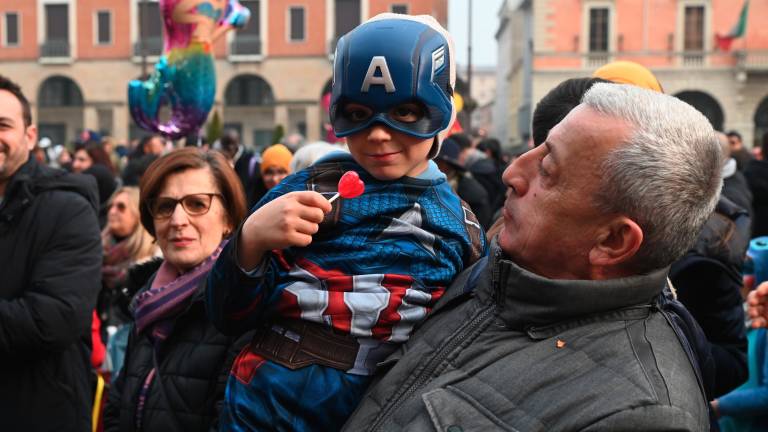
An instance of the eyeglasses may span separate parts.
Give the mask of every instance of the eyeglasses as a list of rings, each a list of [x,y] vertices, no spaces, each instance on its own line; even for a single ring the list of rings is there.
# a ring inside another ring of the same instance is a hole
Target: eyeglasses
[[[217,196],[221,199],[222,195],[215,193],[200,193],[187,195],[178,199],[164,197],[148,200],[147,209],[154,219],[167,219],[171,217],[179,202],[188,215],[193,216],[205,215],[210,209],[213,197]]]
[[[116,202],[118,203],[114,203],[110,204],[109,209],[114,208],[118,211],[120,212],[124,212],[127,210],[127,206],[125,203],[121,202]]]

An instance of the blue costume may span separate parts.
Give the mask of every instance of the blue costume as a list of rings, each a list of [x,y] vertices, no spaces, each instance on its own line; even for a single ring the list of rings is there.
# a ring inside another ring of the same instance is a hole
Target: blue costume
[[[409,338],[412,331],[425,317],[455,276],[486,253],[486,242],[480,225],[468,206],[460,200],[432,161],[419,176],[387,180],[376,179],[349,155],[333,154],[307,169],[286,178],[263,198],[256,208],[287,193],[309,190],[329,195],[336,192],[339,179],[348,170],[356,171],[365,184],[365,193],[358,198],[336,200],[309,246],[271,251],[256,269],[248,273],[236,264],[238,232],[209,274],[207,305],[212,320],[224,333],[256,329],[256,336],[235,360],[228,382],[220,423],[222,430],[339,430],[359,402],[378,364]],[[455,115],[452,99],[455,74],[449,37],[433,18],[383,14],[365,23],[340,39],[336,52],[330,114],[335,133],[341,137],[365,131],[376,122],[419,139],[433,139],[430,156],[438,153],[441,135],[449,128]],[[404,110],[410,115],[402,115],[404,104],[420,106]]]
[[[236,244],[229,244],[209,275],[208,300],[209,314],[218,327],[233,332],[257,327],[272,315],[319,323],[355,337],[361,347],[352,369],[344,370],[318,365],[291,370],[245,349],[236,360],[228,384],[221,424],[224,429],[337,430],[352,411],[367,386],[376,364],[407,340],[414,326],[422,320],[455,276],[485,253],[486,245],[482,231],[474,215],[452,191],[444,176],[433,163],[422,176],[382,182],[369,175],[347,154],[335,153],[312,167],[286,178],[262,199],[257,208],[285,193],[301,190],[335,193],[338,178],[348,170],[356,170],[366,185],[365,193],[356,199],[336,201],[309,247],[275,251],[250,275],[238,267],[235,258]]]

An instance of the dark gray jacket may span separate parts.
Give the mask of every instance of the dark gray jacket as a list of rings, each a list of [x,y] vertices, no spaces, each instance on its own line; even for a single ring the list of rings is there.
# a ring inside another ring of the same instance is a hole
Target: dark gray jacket
[[[424,325],[415,333],[405,347],[387,361],[399,361],[371,387],[344,430],[490,431],[703,431],[708,430],[707,406],[693,367],[680,342],[666,318],[651,305],[666,283],[666,268],[648,275],[605,281],[555,281],[536,276],[503,258],[495,244],[487,268],[479,272],[475,291],[465,291],[468,272],[461,274]]]

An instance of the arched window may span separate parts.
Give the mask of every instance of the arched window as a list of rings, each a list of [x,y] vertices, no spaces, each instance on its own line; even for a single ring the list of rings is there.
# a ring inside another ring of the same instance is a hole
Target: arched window
[[[719,104],[713,97],[706,93],[699,91],[684,91],[674,95],[678,98],[691,105],[703,114],[710,122],[715,130],[722,131],[723,127],[724,117],[723,112]]]
[[[80,89],[76,83],[69,78],[61,76],[55,76],[47,79],[41,85],[38,99],[40,107],[79,107],[83,106],[83,98]]]
[[[274,104],[274,97],[271,87],[265,80],[258,76],[254,75],[240,75],[230,81],[225,92],[225,104],[231,106],[269,106]]]

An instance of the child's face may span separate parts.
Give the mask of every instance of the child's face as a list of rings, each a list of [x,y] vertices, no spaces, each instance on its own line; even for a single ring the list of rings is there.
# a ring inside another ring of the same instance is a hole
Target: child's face
[[[422,173],[428,166],[428,156],[435,138],[419,138],[400,132],[380,123],[374,123],[369,127],[347,137],[347,142],[350,152],[355,160],[369,173],[379,180],[395,180],[405,176],[415,177]],[[403,110],[398,113],[404,115],[414,115]]]

